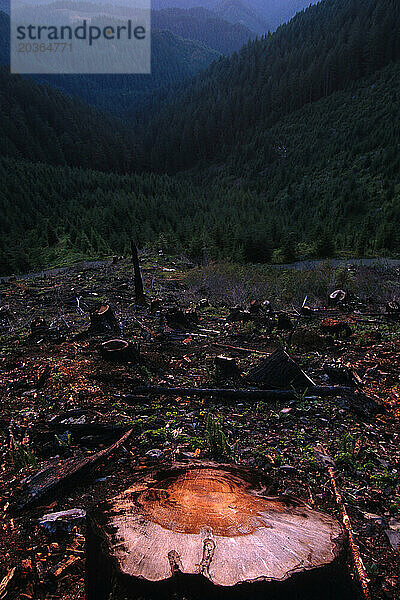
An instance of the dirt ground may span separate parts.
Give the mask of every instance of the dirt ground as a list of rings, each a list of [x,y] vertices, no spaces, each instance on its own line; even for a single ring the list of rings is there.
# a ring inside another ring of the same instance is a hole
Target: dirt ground
[[[320,303],[299,318],[299,307],[285,306],[293,324],[300,319],[287,351],[317,385],[334,385],[350,374],[356,387],[379,407],[377,411],[364,410],[344,396],[317,397],[297,392],[292,399],[277,402],[266,399],[217,400],[207,397],[148,395],[134,390],[147,385],[182,388],[249,388],[246,373],[287,340],[288,332],[277,329],[277,317],[264,305],[242,306],[243,320],[232,318],[230,302],[212,299],[204,277],[201,286],[190,284],[193,266],[183,260],[171,260],[149,255],[142,258],[146,297],[160,300],[160,306],[136,306],[134,297],[132,268],[126,259],[100,266],[0,284],[0,379],[1,401],[0,426],[1,469],[0,473],[2,522],[0,532],[0,599],[79,600],[84,598],[85,556],[85,521],[81,518],[55,530],[40,525],[39,519],[47,513],[78,508],[86,511],[130,486],[133,468],[141,461],[158,462],[195,457],[234,462],[265,470],[271,483],[268,494],[293,494],[315,508],[340,517],[328,476],[315,450],[323,447],[336,463],[335,473],[368,576],[373,599],[400,599],[400,457],[399,434],[400,400],[400,322],[383,314],[386,307],[373,305],[328,308]],[[27,478],[51,461],[60,467],[73,458],[85,459],[115,443],[130,428],[133,435],[108,458],[101,459],[67,487],[61,486],[41,502],[24,507],[22,500]],[[113,331],[89,330],[89,312],[101,305],[110,305],[118,325]],[[135,351],[124,360],[113,362],[100,353],[101,343],[111,338],[124,338]],[[235,358],[240,373],[227,379],[216,373],[215,358],[219,355]],[[175,308],[196,309],[177,324],[170,315]]]

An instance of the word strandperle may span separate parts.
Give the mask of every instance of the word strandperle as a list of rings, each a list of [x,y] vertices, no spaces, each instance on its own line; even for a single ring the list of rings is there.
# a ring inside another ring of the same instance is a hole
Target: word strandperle
[[[17,28],[17,40],[45,41],[74,40],[88,41],[90,46],[97,40],[101,39],[110,40],[145,40],[147,32],[145,27],[141,25],[134,26],[131,20],[127,21],[126,25],[121,25],[113,26],[109,25],[102,27],[94,25],[89,25],[85,19],[82,24],[75,27],[68,25],[54,26],[56,25],[19,25]]]

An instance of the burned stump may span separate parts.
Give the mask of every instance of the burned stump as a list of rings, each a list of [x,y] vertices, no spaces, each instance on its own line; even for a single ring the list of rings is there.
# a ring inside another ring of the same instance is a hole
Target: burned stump
[[[345,594],[347,583],[341,587],[340,581],[346,578],[343,560],[346,553],[344,531],[336,519],[311,509],[303,503],[288,496],[270,497],[265,495],[265,485],[259,473],[231,465],[195,462],[173,464],[168,468],[138,471],[141,475],[134,485],[115,498],[98,506],[88,517],[87,549],[87,600],[175,597],[206,597],[253,598],[258,596],[266,598],[320,598],[322,584],[326,598],[351,598]]]

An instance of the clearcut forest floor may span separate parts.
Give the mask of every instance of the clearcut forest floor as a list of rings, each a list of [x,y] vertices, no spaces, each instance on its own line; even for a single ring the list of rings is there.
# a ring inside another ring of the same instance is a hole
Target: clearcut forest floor
[[[0,580],[9,575],[2,599],[79,600],[84,599],[84,522],[71,523],[70,531],[49,532],[37,522],[46,513],[74,508],[88,510],[101,500],[109,498],[131,485],[131,469],[141,461],[168,461],[193,457],[235,462],[264,469],[271,483],[268,494],[286,493],[295,495],[317,509],[339,516],[326,470],[321,466],[314,448],[324,446],[336,463],[336,476],[370,580],[373,599],[400,598],[400,516],[400,354],[400,321],[385,314],[385,302],[399,292],[399,271],[352,270],[348,273],[331,271],[321,287],[316,273],[306,281],[276,274],[268,299],[268,275],[263,287],[243,287],[240,279],[218,267],[195,268],[184,260],[148,254],[141,257],[147,297],[161,300],[161,311],[168,315],[168,307],[196,308],[197,319],[190,313],[190,326],[164,325],[158,311],[135,305],[131,264],[125,258],[101,267],[69,271],[52,276],[9,281],[0,285],[0,378],[1,404],[0,423],[1,481]],[[303,291],[313,281],[306,304],[315,311],[301,317],[288,352],[318,385],[334,385],[336,376],[352,373],[359,389],[382,406],[377,414],[362,414],[344,397],[308,398],[298,394],[290,401],[251,400],[219,401],[208,398],[187,398],[183,393],[172,397],[140,395],[124,398],[139,386],[250,388],[245,373],[286,340],[288,332],[276,330],[276,315],[269,315],[265,306],[253,306],[254,315],[243,322],[229,319],[230,309],[239,299],[245,311],[252,300],[271,300],[274,311],[287,310],[293,323],[297,320]],[[59,489],[48,501],[27,510],[16,510],[25,479],[55,457],[62,463],[76,457],[87,457],[112,444],[131,428],[134,434],[114,454],[68,488]],[[100,357],[100,343],[115,336],[132,342],[140,352],[140,361],[110,362]],[[120,332],[89,333],[89,308],[109,303],[119,323]],[[352,301],[341,308],[328,308],[325,291],[332,292],[339,276],[353,288]],[[235,358],[241,374],[228,381],[216,376],[215,358],[219,355]],[[229,443],[222,449],[206,424],[213,418]],[[44,318],[49,330],[31,335],[31,328],[38,316]],[[365,286],[357,299],[353,294],[362,281],[376,282]],[[337,323],[347,323],[349,330],[334,329]]]

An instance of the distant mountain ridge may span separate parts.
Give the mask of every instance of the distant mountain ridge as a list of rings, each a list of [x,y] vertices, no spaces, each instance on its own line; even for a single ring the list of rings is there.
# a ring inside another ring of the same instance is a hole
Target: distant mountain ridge
[[[168,30],[186,39],[195,40],[205,44],[206,46],[224,54],[230,54],[244,45],[251,39],[255,38],[255,33],[247,27],[239,23],[232,23],[221,18],[215,12],[199,7],[195,8],[187,9],[172,8],[156,11],[154,10],[152,14],[152,30]]]
[[[60,90],[67,94],[79,97],[88,103],[99,108],[127,118],[137,109],[138,105],[146,105],[159,90],[167,90],[194,76],[198,71],[207,67],[213,61],[220,57],[220,53],[197,40],[185,39],[165,28],[161,30],[154,30],[152,36],[152,75],[46,75],[34,76],[35,80]],[[0,64],[9,64],[9,16],[0,11]],[[227,23],[226,26],[228,33],[225,38],[220,35],[219,44],[231,44],[230,51],[241,45],[236,36],[237,28]],[[70,6],[71,2],[57,2],[53,6]],[[243,39],[247,38],[247,33],[240,29],[238,35]],[[186,26],[195,32],[196,28],[193,21]],[[90,7],[96,8],[93,3],[86,3]],[[161,17],[158,23],[162,23]],[[232,36],[228,35],[232,31]]]
[[[311,4],[315,4],[318,0],[152,0],[152,6],[154,10],[173,8],[190,9],[196,7],[200,7],[214,12],[221,18],[228,21],[241,24],[247,27],[257,34],[264,34],[275,29],[283,23],[288,21],[298,12],[306,8]]]

